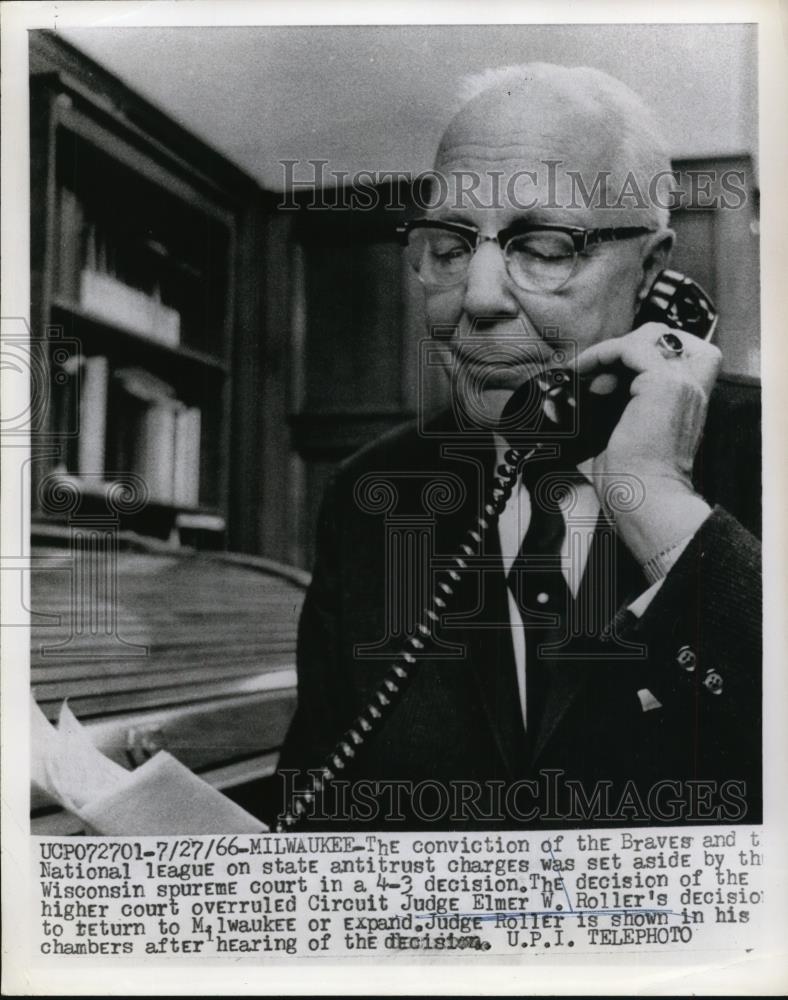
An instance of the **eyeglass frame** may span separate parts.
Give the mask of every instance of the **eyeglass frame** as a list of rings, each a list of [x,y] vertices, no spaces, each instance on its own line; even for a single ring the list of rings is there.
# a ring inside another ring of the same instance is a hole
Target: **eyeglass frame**
[[[570,272],[564,281],[549,291],[557,291],[568,283],[574,275],[577,265],[577,256],[592,246],[607,242],[616,242],[659,231],[651,227],[603,227],[592,229],[547,223],[528,223],[520,220],[501,230],[494,236],[483,236],[476,226],[456,222],[422,218],[408,221],[395,228],[403,246],[407,248],[409,234],[416,229],[433,229],[451,232],[467,240],[471,249],[471,259],[484,242],[496,242],[501,250],[507,263],[507,272],[517,286],[523,290],[537,291],[537,289],[525,289],[510,275],[506,253],[506,247],[513,238],[535,232],[558,232],[569,236],[573,243],[574,258]],[[467,280],[467,273],[460,278],[447,284],[434,285],[439,288],[455,287]],[[415,271],[422,281],[420,273]]]

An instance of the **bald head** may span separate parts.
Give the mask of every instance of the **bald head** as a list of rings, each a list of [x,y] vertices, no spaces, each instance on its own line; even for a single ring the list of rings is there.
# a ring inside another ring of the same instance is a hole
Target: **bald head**
[[[500,170],[509,177],[519,170],[540,173],[540,181],[552,169],[555,198],[563,207],[582,206],[584,192],[592,192],[601,175],[608,189],[607,202],[618,201],[619,225],[646,223],[663,229],[669,216],[664,206],[670,166],[654,115],[631,89],[601,71],[584,67],[572,68],[537,63],[489,71],[466,82],[467,102],[454,117],[443,135],[436,159],[436,171],[447,177],[460,170],[482,174]],[[529,178],[523,177],[518,183],[523,195]],[[530,187],[545,187],[530,180]],[[596,203],[602,199],[601,192],[597,189]],[[585,216],[578,224],[590,222]]]

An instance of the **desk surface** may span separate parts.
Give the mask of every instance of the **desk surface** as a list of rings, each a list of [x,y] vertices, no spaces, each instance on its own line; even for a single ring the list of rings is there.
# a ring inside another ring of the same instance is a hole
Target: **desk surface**
[[[31,580],[31,683],[34,696],[49,719],[55,720],[65,697],[102,751],[128,768],[160,749],[166,748],[196,772],[216,774],[222,787],[237,783],[236,771],[249,777],[251,760],[263,761],[261,773],[270,772],[295,707],[295,653],[297,624],[305,591],[305,575],[251,558],[187,552],[98,551],[96,544],[87,544],[77,551],[45,545],[34,546]]]

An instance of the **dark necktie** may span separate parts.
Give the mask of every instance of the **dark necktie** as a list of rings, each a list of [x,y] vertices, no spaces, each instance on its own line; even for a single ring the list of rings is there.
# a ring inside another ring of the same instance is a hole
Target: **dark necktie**
[[[540,647],[549,642],[555,642],[564,635],[572,600],[572,596],[561,569],[561,547],[565,533],[565,524],[559,506],[561,491],[531,490],[531,518],[520,549],[507,578],[507,582],[520,611],[524,627],[526,654],[526,720],[529,737],[535,737],[544,708],[550,684],[550,663],[546,650],[540,651]],[[549,498],[543,494],[552,493]]]

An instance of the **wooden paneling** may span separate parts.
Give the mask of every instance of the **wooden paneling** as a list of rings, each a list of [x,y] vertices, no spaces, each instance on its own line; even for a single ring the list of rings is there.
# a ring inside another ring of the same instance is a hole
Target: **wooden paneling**
[[[405,212],[381,207],[398,201],[384,192],[379,200],[380,207],[372,211],[340,209],[317,211],[304,208],[293,214],[289,278],[290,362],[288,412],[290,461],[287,476],[287,503],[292,514],[287,529],[287,560],[303,566],[312,565],[314,526],[321,497],[334,464],[373,439],[416,415],[418,348],[414,343],[407,289],[404,284],[402,254],[394,230]]]
[[[723,370],[730,374],[760,377],[760,303],[758,197],[751,158],[743,156],[679,161],[674,164],[683,190],[692,194],[689,172],[710,180],[707,185],[696,181],[694,197],[687,198],[683,206],[671,214],[671,225],[678,235],[670,267],[686,273],[704,287],[715,300],[720,316],[715,341],[723,352]],[[735,187],[744,189],[744,198],[726,193],[722,180],[727,171]]]
[[[393,242],[354,242],[352,231],[312,241],[306,246],[304,277],[307,303],[305,355],[302,360],[304,368],[304,411],[315,416],[336,413],[394,410],[400,406],[402,395],[402,344],[399,271],[400,250]]]

